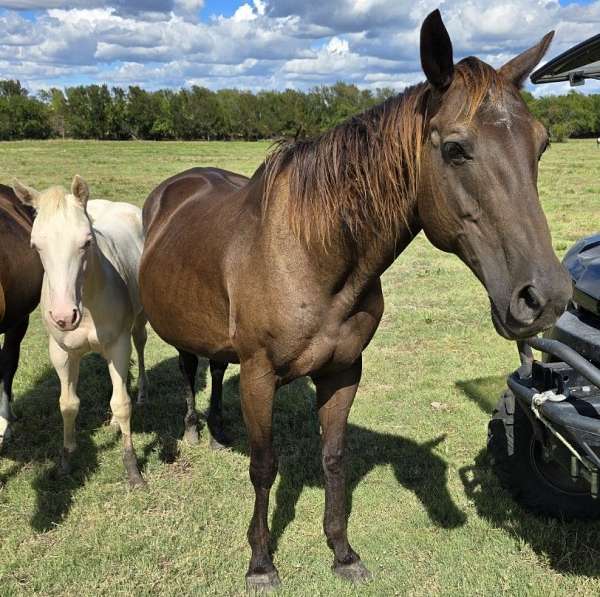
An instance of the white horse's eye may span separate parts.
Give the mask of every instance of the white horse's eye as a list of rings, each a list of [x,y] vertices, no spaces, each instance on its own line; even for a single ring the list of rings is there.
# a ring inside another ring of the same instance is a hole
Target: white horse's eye
[[[88,238],[85,242],[83,246],[82,245],[82,250],[86,250],[90,246],[91,242],[91,238]]]

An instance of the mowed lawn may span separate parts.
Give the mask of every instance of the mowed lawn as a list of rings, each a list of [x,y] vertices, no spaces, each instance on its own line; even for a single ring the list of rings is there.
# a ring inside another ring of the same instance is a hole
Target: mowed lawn
[[[600,593],[600,525],[541,520],[522,511],[499,486],[485,462],[486,424],[507,375],[518,363],[515,346],[494,334],[485,292],[456,257],[440,253],[421,235],[383,277],[387,308],[380,329],[365,354],[363,379],[349,422],[350,538],[373,573],[372,581],[358,590],[333,577],[330,568],[332,557],[322,534],[323,488],[313,386],[303,379],[281,390],[275,404],[275,440],[280,453],[279,475],[273,489],[270,515],[276,561],[283,584],[281,595],[499,595],[596,595]],[[236,442],[230,451],[211,452],[204,429],[199,446],[182,445],[184,394],[174,350],[152,333],[146,353],[152,392],[145,406],[134,410],[134,442],[149,490],[130,492],[125,480],[119,438],[108,428],[110,384],[104,361],[93,355],[83,361],[80,385],[79,445],[73,476],[64,478],[56,468],[62,444],[62,423],[58,408],[59,382],[48,361],[45,335],[36,312],[25,341],[15,385],[15,409],[20,419],[0,459],[0,594],[61,595],[242,595],[249,552],[245,535],[253,504],[253,491],[248,476],[248,446],[239,406],[238,367],[229,368],[225,388],[225,418]],[[168,176],[195,165],[213,165],[251,174],[269,149],[266,143],[51,142],[0,143],[0,182],[7,183],[15,176],[35,187],[65,184],[78,172],[90,183],[93,197],[141,203],[153,187]],[[594,140],[554,144],[541,161],[540,192],[553,234],[554,247],[561,256],[576,239],[600,229],[600,153]],[[207,363],[201,367],[198,408],[207,406]],[[134,365],[132,387],[136,386],[137,369]]]

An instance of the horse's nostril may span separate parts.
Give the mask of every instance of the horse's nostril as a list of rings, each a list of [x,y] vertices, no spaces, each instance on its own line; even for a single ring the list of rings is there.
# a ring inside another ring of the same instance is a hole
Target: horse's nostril
[[[77,318],[77,310],[75,309],[73,309],[73,312],[71,324],[74,324]]]
[[[526,284],[513,294],[510,307],[510,311],[513,318],[522,325],[531,325],[540,315],[543,311],[547,301],[537,288],[531,284]]]
[[[539,311],[543,306],[543,299],[539,293],[534,286],[529,285],[523,288],[520,293],[520,300],[523,301],[527,309],[531,311]]]

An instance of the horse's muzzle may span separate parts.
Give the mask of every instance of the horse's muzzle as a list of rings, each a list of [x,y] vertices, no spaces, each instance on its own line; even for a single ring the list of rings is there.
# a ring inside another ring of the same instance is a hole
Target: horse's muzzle
[[[81,321],[81,313],[80,309],[76,307],[73,307],[68,309],[59,309],[54,311],[50,310],[49,313],[50,319],[57,328],[62,331],[71,331],[76,329],[79,325]]]
[[[503,336],[511,340],[531,337],[552,326],[564,311],[571,297],[572,291],[570,280],[564,271],[553,283],[545,288],[533,282],[528,282],[517,287],[511,295],[507,311],[504,317],[492,301],[492,318],[497,331]]]

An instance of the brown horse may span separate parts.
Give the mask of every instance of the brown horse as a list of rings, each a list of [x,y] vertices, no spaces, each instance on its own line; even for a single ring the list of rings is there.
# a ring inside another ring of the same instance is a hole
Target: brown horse
[[[2,377],[2,392],[0,398],[0,447],[10,432],[9,424],[14,418],[10,404],[12,400],[12,385],[19,361],[20,345],[28,327],[29,315],[39,303],[43,272],[42,266],[37,254],[30,246],[30,238],[34,214],[33,210],[23,206],[10,187],[0,185],[0,333],[5,335],[4,343],[0,354],[0,369]]]
[[[184,352],[205,356],[222,363],[239,362],[242,409],[250,442],[250,476],[255,492],[255,506],[248,533],[252,554],[246,579],[248,587],[270,587],[279,583],[269,547],[268,500],[278,465],[272,445],[272,409],[276,388],[301,376],[310,376],[315,383],[322,436],[322,461],[325,478],[324,532],[334,555],[334,572],[350,580],[361,580],[369,574],[348,541],[345,496],[344,449],[347,419],[361,376],[361,355],[378,327],[384,308],[380,277],[421,229],[436,247],[457,254],[481,281],[490,297],[492,318],[499,333],[508,339],[525,338],[551,325],[564,309],[571,292],[569,279],[553,252],[550,235],[537,193],[538,160],[549,142],[545,129],[529,112],[518,89],[547,50],[553,34],[497,70],[473,57],[454,64],[450,39],[437,10],[426,18],[421,31],[421,61],[427,81],[310,141],[281,144],[250,179],[217,169],[193,169],[167,180],[151,193],[144,207],[146,243],[140,268],[141,298],[150,321],[161,337]]]

